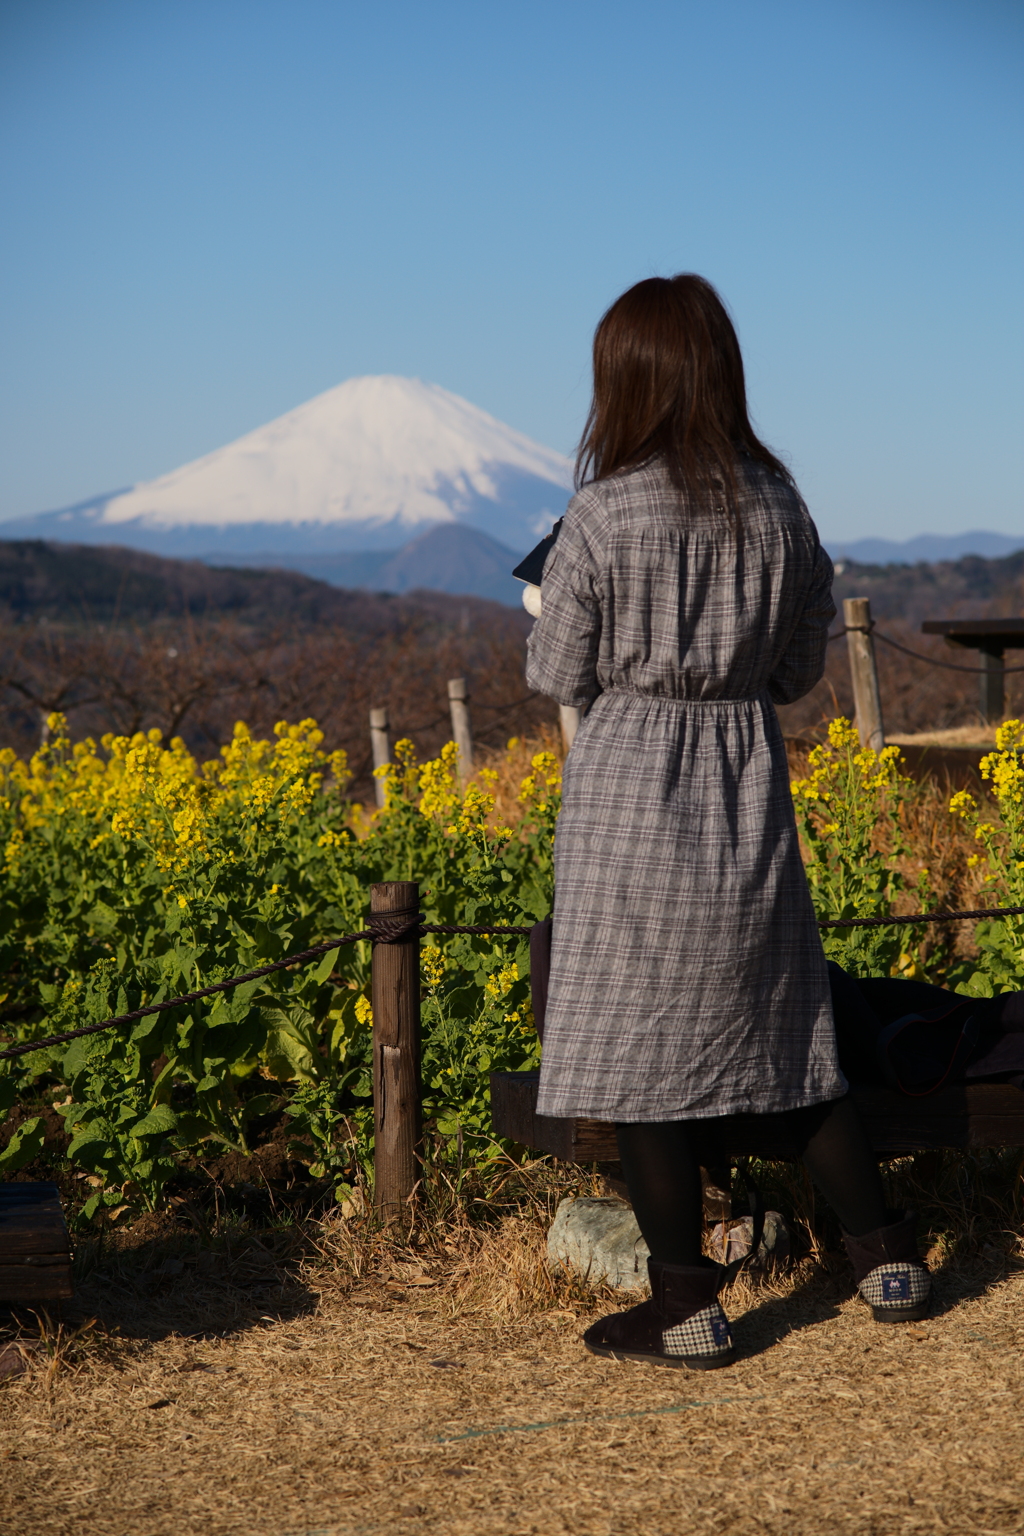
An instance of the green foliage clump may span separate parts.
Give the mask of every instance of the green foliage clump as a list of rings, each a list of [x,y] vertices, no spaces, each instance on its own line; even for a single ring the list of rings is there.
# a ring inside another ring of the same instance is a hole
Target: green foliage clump
[[[179,739],[165,745],[157,732],[71,744],[57,715],[47,743],[28,763],[0,752],[0,954],[2,1035],[25,1043],[193,991],[366,926],[372,883],[415,879],[428,924],[527,926],[549,914],[553,897],[553,843],[562,780],[556,758],[539,752],[520,788],[515,829],[495,822],[496,775],[486,769],[462,785],[454,743],[423,764],[404,740],[383,770],[386,806],[369,817],[345,797],[349,776],[343,753],[325,754],[315,721],[277,725],[273,740],[256,740],[242,723],[214,762],[199,765]],[[330,950],[319,963],[276,972],[196,1004],[179,1006],[135,1024],[0,1063],[0,1119],[16,1101],[50,1100],[68,1128],[68,1159],[89,1181],[86,1218],[156,1207],[183,1164],[216,1151],[247,1152],[273,1128],[314,1177],[343,1201],[372,1168],[371,949],[362,941]],[[460,1171],[501,1155],[490,1126],[488,1073],[529,1069],[540,1058],[529,998],[529,945],[481,935],[433,938],[421,952],[422,1077],[428,1156]],[[926,869],[911,885],[899,867],[906,848],[901,810],[914,789],[898,770],[898,749],[862,750],[850,722],[837,719],[793,790],[815,908],[822,918],[872,917],[935,904]],[[991,783],[999,820],[984,820],[972,796],[957,795],[950,808],[974,826],[992,904],[1024,905],[1024,725],[1009,721],[982,767]],[[921,975],[924,927],[824,930],[825,951],[856,975]],[[1024,964],[1024,921],[1008,919],[978,926],[981,961],[956,971],[940,948],[945,981],[979,996],[1018,988]],[[0,1154],[0,1176],[15,1172],[41,1153],[45,1120],[29,1113]]]
[[[274,741],[256,741],[241,724],[217,761],[199,766],[178,739],[165,747],[156,733],[70,745],[59,717],[52,717],[50,741],[27,763],[0,753],[0,832],[5,858],[0,896],[0,967],[5,975],[4,1032],[12,1041],[30,1041],[192,991],[367,924],[369,888],[377,880],[418,879],[427,922],[521,924],[546,915],[551,901],[551,835],[558,804],[558,763],[542,754],[523,789],[523,822],[516,832],[489,824],[494,802],[485,782],[459,789],[454,745],[433,762],[417,764],[411,743],[399,743],[387,777],[387,807],[356,837],[344,754],[324,754],[315,721],[277,726]],[[370,945],[362,942],[330,951],[319,965],[281,971],[202,1002],[0,1064],[0,1113],[18,1096],[55,1095],[71,1140],[67,1156],[92,1179],[89,1216],[120,1208],[154,1208],[184,1158],[208,1147],[248,1152],[254,1127],[285,1118],[293,1149],[314,1175],[345,1191],[371,1159]],[[425,1104],[440,1155],[483,1157],[491,1146],[486,1073],[533,1064],[538,1050],[529,1019],[527,946],[461,935],[434,945],[423,996]],[[22,1125],[3,1154],[0,1168],[11,1173],[39,1154],[42,1121],[36,1117]]]
[[[996,731],[996,750],[981,759],[981,777],[990,782],[996,819],[987,820],[973,795],[960,790],[950,801],[950,812],[966,820],[982,850],[967,862],[984,870],[982,885],[984,906],[1024,906],[1024,721],[1012,718]],[[1024,916],[982,920],[975,931],[981,961],[958,979],[957,991],[969,995],[986,997],[1019,990],[1024,972]]]
[[[901,806],[912,785],[899,771],[899,747],[889,745],[878,752],[860,747],[858,733],[848,719],[839,718],[829,723],[828,740],[809,752],[809,775],[791,784],[801,833],[810,855],[806,871],[816,911],[821,919],[886,917],[892,913],[897,898],[909,888],[897,862],[907,850],[901,823]],[[919,948],[924,935],[924,925],[823,929],[825,954],[856,976],[920,975]],[[926,868],[911,889],[916,911],[931,906],[933,895]]]

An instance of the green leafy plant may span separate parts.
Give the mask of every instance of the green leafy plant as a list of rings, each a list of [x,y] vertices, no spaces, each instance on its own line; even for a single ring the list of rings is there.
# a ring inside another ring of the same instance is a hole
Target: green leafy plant
[[[339,754],[324,754],[316,723],[280,724],[271,740],[257,742],[241,724],[215,761],[200,766],[178,741],[165,746],[151,735],[72,744],[55,716],[48,744],[27,763],[0,752],[0,961],[6,974],[0,1016],[7,1039],[26,1042],[194,990],[366,925],[371,883],[416,879],[427,923],[526,926],[548,915],[553,901],[553,842],[560,801],[561,768],[551,753],[534,754],[514,812],[496,816],[498,780],[489,768],[463,783],[454,743],[423,764],[405,740],[383,771],[387,804],[377,813],[354,808],[345,798],[347,771]],[[68,1160],[89,1176],[88,1220],[158,1206],[183,1165],[214,1151],[248,1152],[271,1123],[285,1126],[292,1157],[339,1200],[355,1200],[372,1173],[371,945],[363,941],[216,996],[66,1046],[36,1051],[0,1066],[0,1118],[18,1101],[56,1100],[69,1134]],[[436,936],[422,950],[422,1076],[428,1158],[458,1175],[499,1155],[489,1118],[488,1074],[532,1068],[540,1057],[530,1009],[528,944],[485,934]],[[933,905],[927,872],[907,880],[902,812],[914,790],[900,773],[897,749],[864,753],[849,722],[838,720],[793,789],[815,907],[821,917],[889,916],[898,905]],[[969,796],[953,808],[973,823],[992,904],[1024,904],[1021,726],[1010,722],[984,769],[993,787],[999,819],[985,821]],[[826,951],[857,974],[914,974],[921,968],[919,929],[826,930]],[[980,958],[959,983],[978,991],[1020,986],[1024,923],[1013,920],[979,927]],[[0,1154],[0,1172],[24,1168],[43,1148],[43,1120],[30,1114]]]
[[[990,784],[996,819],[987,819],[975,798],[966,790],[956,793],[950,803],[950,812],[966,821],[982,851],[972,856],[968,863],[984,869],[982,889],[986,906],[1024,906],[1024,721],[1012,719],[996,731],[996,750],[981,759],[981,777]],[[974,933],[981,957],[958,982],[957,991],[968,995],[988,997],[1000,992],[1019,991],[1024,983],[1024,917],[981,920]]]
[[[897,897],[908,888],[896,861],[907,851],[901,825],[901,806],[912,785],[899,771],[899,748],[890,745],[879,752],[861,748],[856,730],[846,718],[830,722],[827,742],[814,747],[809,754],[809,775],[791,784],[800,831],[810,855],[806,871],[817,915],[822,919],[883,917],[892,914]],[[923,927],[890,927],[822,930],[825,953],[856,976],[916,975],[916,951],[924,935]],[[927,907],[933,897],[926,868],[912,888],[915,906]]]
[[[2,1014],[8,1037],[27,1042],[206,986],[364,925],[371,882],[407,877],[421,882],[424,915],[433,922],[521,924],[547,913],[551,899],[551,844],[560,776],[555,758],[538,753],[523,788],[517,829],[494,825],[491,774],[461,786],[455,745],[421,765],[410,742],[399,743],[386,771],[387,808],[361,822],[343,795],[347,771],[340,754],[324,755],[314,721],[278,725],[273,741],[255,741],[241,724],[216,761],[200,766],[177,740],[164,747],[154,734],[71,744],[55,715],[48,744],[27,763],[0,752],[0,824],[5,852],[0,950],[9,988]],[[55,1090],[70,1138],[68,1156],[91,1180],[88,1216],[157,1205],[182,1163],[208,1145],[248,1152],[253,1124],[285,1115],[294,1157],[343,1195],[372,1165],[370,1042],[370,945],[363,942],[329,952],[319,964],[280,972],[207,1000],[151,1016],[130,1027],[21,1057],[1,1079],[13,1096]],[[424,988],[424,1064],[436,1155],[483,1153],[488,1143],[487,1070],[534,1059],[537,1050],[523,1013],[528,989],[528,952],[508,945],[480,935],[443,939],[444,986]],[[41,1121],[21,1125],[3,1155],[7,1169],[25,1165],[41,1146]]]
[[[15,1129],[7,1144],[0,1152],[0,1174],[5,1176],[17,1172],[28,1164],[43,1150],[45,1135],[44,1121],[37,1116],[28,1119]],[[8,1115],[17,1098],[17,1081],[8,1073],[0,1077],[0,1119]]]

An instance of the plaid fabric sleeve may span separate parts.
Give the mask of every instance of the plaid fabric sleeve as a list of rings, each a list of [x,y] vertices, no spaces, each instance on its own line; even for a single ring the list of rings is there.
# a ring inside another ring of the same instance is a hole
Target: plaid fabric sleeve
[[[526,675],[529,686],[562,704],[586,708],[601,691],[596,673],[602,629],[599,565],[595,547],[597,529],[587,525],[597,519],[585,517],[589,509],[599,515],[598,507],[591,508],[587,497],[577,496],[570,504],[559,538],[546,562],[541,587],[542,600],[541,613],[529,637]]]
[[[778,704],[792,703],[807,694],[823,676],[829,627],[837,612],[831,593],[834,572],[831,559],[818,543],[813,570],[802,611],[783,653],[768,682],[768,690],[773,701]]]

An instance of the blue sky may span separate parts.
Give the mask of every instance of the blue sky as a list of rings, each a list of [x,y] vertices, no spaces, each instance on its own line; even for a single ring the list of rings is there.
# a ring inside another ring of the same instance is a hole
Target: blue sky
[[[392,372],[434,380],[553,447],[571,451],[587,406],[592,327],[616,293],[648,274],[698,270],[714,280],[734,311],[747,361],[752,408],[765,438],[787,455],[827,539],[1024,528],[1020,423],[1024,414],[1024,8],[1015,0],[675,0],[413,3],[389,0],[1,0],[0,26],[0,519],[46,510],[163,473],[218,446],[353,374]]]

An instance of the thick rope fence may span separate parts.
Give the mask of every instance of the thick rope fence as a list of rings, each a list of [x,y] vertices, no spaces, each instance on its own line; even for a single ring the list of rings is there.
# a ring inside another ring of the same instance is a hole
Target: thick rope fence
[[[13,1058],[132,1023],[156,1014],[192,1004],[293,966],[309,962],[342,947],[364,941],[376,943],[396,943],[413,934],[461,934],[487,936],[494,934],[528,936],[531,930],[527,927],[428,925],[419,921],[374,914],[370,920],[371,926],[359,932],[343,935],[257,968],[175,997],[155,1002],[107,1020],[41,1039],[22,1043],[0,1051],[0,1060]]]
[[[523,926],[426,924],[418,916],[372,914],[368,928],[328,940],[310,948],[235,976],[169,999],[161,1000],[104,1021],[0,1050],[0,1060],[13,1058],[67,1043],[79,1038],[117,1028],[166,1011],[190,1005],[285,969],[314,960],[336,949],[360,942],[391,944],[416,936],[435,934],[448,936],[529,937],[532,927]],[[1024,915],[1024,905],[879,917],[818,919],[819,928],[870,928],[998,918]]]
[[[939,668],[977,675],[987,675],[988,668],[952,663],[911,649],[883,633],[873,620],[867,625],[846,625],[828,636],[827,644],[853,633],[871,634],[873,638],[914,659]],[[1005,666],[1001,667],[1004,674],[1024,672],[1024,666]]]
[[[184,1007],[296,965],[318,959],[341,947],[366,941],[372,944],[373,1190],[373,1203],[379,1218],[404,1220],[423,1174],[422,1147],[423,1088],[420,1065],[420,1018],[421,996],[419,941],[425,935],[475,936],[497,938],[530,936],[532,927],[500,924],[440,924],[423,922],[418,883],[398,881],[371,886],[371,913],[365,929],[328,939],[312,947],[173,998],[160,1000],[116,1017],[37,1040],[23,1042],[0,1051],[0,1060],[19,1057],[123,1026],[172,1009]],[[1024,906],[933,912],[881,917],[820,919],[821,928],[879,927],[1024,915]]]

